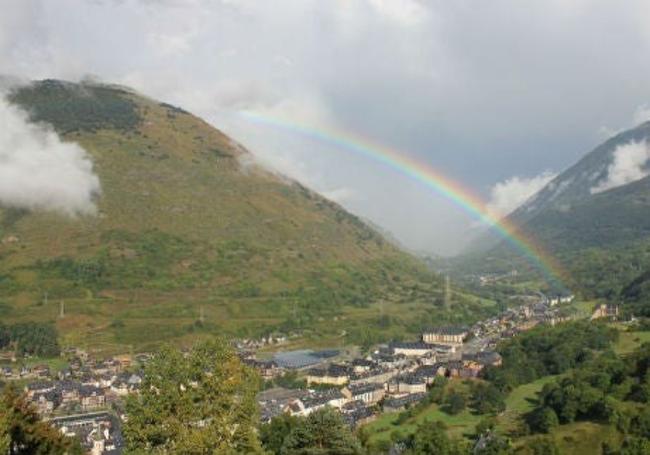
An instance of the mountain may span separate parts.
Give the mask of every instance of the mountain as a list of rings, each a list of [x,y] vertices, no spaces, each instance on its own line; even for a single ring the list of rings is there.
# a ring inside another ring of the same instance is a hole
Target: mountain
[[[650,154],[650,121],[614,136],[597,147],[568,169],[559,175],[507,218],[557,258],[568,268],[570,282],[589,297],[620,298],[619,294],[630,282],[650,268],[650,176],[643,177],[648,174],[647,159]],[[517,254],[503,243],[489,247],[487,252],[473,254],[473,260],[477,260],[477,254],[490,259],[493,266],[503,269],[518,263]],[[491,238],[484,241],[489,244]]]
[[[599,184],[607,180],[609,167],[613,164],[616,152],[621,148],[636,143],[642,143],[650,139],[650,121],[618,134],[608,140],[583,157],[580,161],[556,177],[524,204],[510,215],[511,220],[519,223],[526,222],[545,212],[553,211],[560,212],[568,212],[582,203],[592,201],[594,195],[601,194],[607,191],[599,191]]]
[[[375,336],[377,325],[400,334],[443,317],[440,280],[417,259],[401,251],[357,217],[300,184],[259,167],[250,152],[207,123],[180,108],[143,97],[126,88],[92,83],[71,83],[46,79],[14,90],[7,98],[27,112],[33,122],[51,125],[63,140],[80,144],[90,156],[101,186],[96,215],[67,216],[49,211],[0,207],[0,314],[3,320],[35,319],[56,321],[65,343],[87,345],[104,349],[147,348],[163,340],[183,340],[212,332],[239,336],[258,335],[275,330],[298,331],[316,343],[342,343]],[[471,313],[469,309],[446,314],[459,319]]]

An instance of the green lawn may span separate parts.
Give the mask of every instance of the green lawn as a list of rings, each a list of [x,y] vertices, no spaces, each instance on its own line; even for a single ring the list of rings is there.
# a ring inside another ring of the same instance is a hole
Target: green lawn
[[[516,412],[520,414],[523,414],[532,410],[535,406],[534,402],[537,398],[537,393],[542,389],[544,385],[551,382],[557,378],[557,375],[550,375],[541,378],[531,383],[522,385],[514,389],[509,395],[506,400],[506,412]]]
[[[582,455],[591,455],[601,453],[601,447],[603,442],[607,442],[614,447],[620,447],[623,436],[611,426],[588,422],[579,422],[560,426],[552,431],[551,435],[555,440],[561,454]],[[518,439],[515,444],[515,449],[521,447],[530,437]]]
[[[505,400],[506,404],[506,410],[498,416],[497,423],[499,429],[507,433],[508,432],[514,430],[520,426],[522,416],[533,409],[538,396],[538,392],[542,389],[544,385],[560,377],[556,375],[550,375],[541,378],[533,382],[519,386],[512,391]]]
[[[632,352],[642,344],[646,342],[650,342],[650,331],[636,332],[627,332],[621,331],[619,339],[617,343],[615,344],[614,349],[617,354],[622,355],[628,354]]]
[[[440,410],[439,405],[432,404],[420,413],[397,426],[396,421],[400,413],[398,412],[382,414],[377,420],[370,423],[364,427],[368,434],[370,435],[369,440],[371,443],[390,439],[392,433],[397,431],[404,435],[412,434],[416,430],[417,425],[426,421],[442,421],[448,428],[449,434],[453,436],[461,436],[464,434],[473,432],[477,424],[485,416],[474,415],[469,409],[455,415],[450,415]]]

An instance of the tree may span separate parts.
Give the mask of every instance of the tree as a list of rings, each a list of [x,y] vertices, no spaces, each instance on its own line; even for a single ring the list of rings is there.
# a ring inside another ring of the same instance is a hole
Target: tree
[[[527,452],[531,455],[559,455],[560,453],[559,449],[551,437],[536,437],[531,440],[526,444]]]
[[[431,454],[442,455],[449,455],[458,453],[458,449],[454,443],[448,436],[446,430],[446,426],[441,422],[426,422],[419,425],[408,443],[410,447],[409,455],[427,455]]]
[[[223,340],[210,340],[198,344],[186,355],[171,346],[164,346],[146,366],[140,393],[129,397],[125,408],[129,417],[123,429],[128,451],[138,453],[200,454],[207,453],[233,454],[238,453],[262,453],[256,430],[258,415],[255,397],[259,380],[254,371],[245,366]]]
[[[496,414],[505,410],[505,402],[504,395],[495,385],[488,383],[479,383],[474,386],[472,393],[472,407],[480,414]]]
[[[21,355],[27,354],[48,357],[59,356],[60,348],[57,340],[58,334],[55,326],[47,323],[27,322],[6,326],[0,325],[0,348],[5,347],[10,344],[15,344],[17,352]]]
[[[510,443],[508,439],[494,432],[490,432],[479,439],[472,452],[475,455],[508,455],[513,453]]]
[[[283,445],[286,438],[297,425],[299,421],[298,418],[285,413],[275,417],[268,423],[261,425],[260,430],[260,439],[264,449],[274,454],[280,454]]]
[[[528,422],[532,430],[543,433],[549,433],[551,430],[559,425],[559,420],[557,415],[554,410],[548,407],[540,407],[533,411],[528,417]]]
[[[4,410],[0,410],[0,454],[5,454],[9,453],[10,444],[11,444],[10,432],[9,430],[10,426],[9,421],[9,417]]]
[[[25,398],[13,387],[7,386],[0,397],[0,453],[12,455],[22,454],[41,455],[51,455],[78,454],[83,453],[73,439],[64,437],[56,428],[41,420],[37,412]]]
[[[454,392],[449,395],[445,401],[444,411],[451,415],[455,415],[463,411],[466,405],[464,396],[458,393]]]
[[[286,455],[355,455],[363,453],[360,444],[343,420],[338,412],[327,407],[312,413],[307,417],[298,422],[285,439],[281,454]]]
[[[0,349],[2,349],[9,345],[11,341],[10,333],[9,330],[4,324],[0,323]]]
[[[448,381],[444,376],[436,376],[434,379],[429,391],[429,398],[432,403],[442,404],[445,392],[446,385]]]
[[[650,453],[650,440],[644,438],[632,437],[626,439],[620,452],[621,455],[645,455]]]
[[[475,429],[475,434],[478,436],[493,431],[496,426],[497,422],[496,417],[487,417],[478,422]]]

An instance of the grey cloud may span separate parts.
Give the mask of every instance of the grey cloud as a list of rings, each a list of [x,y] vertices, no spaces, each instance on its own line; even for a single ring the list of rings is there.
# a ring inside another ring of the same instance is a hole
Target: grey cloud
[[[562,170],[602,140],[597,129],[602,125],[626,125],[635,107],[650,103],[650,33],[646,24],[650,6],[643,0],[625,2],[541,0],[450,1],[438,0],[281,0],[271,1],[158,0],[50,1],[9,0],[0,19],[0,66],[27,78],[76,78],[96,73],[102,80],[123,83],[198,113],[245,145],[263,161],[321,192],[347,187],[356,195],[341,202],[349,209],[389,229],[409,247],[449,253],[461,248],[474,219],[434,191],[414,182],[379,163],[288,130],[269,129],[245,120],[236,111],[249,110],[318,128],[332,126],[368,136],[428,164],[488,199],[493,185],[514,175],[537,175],[545,169]]]

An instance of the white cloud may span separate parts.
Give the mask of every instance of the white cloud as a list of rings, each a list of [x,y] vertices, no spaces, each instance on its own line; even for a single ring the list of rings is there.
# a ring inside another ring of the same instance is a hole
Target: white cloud
[[[531,178],[515,176],[496,184],[491,188],[490,195],[490,200],[486,207],[491,215],[498,217],[506,216],[524,203],[553,179],[557,175],[549,171],[546,171],[539,175]]]
[[[647,142],[631,142],[618,146],[613,153],[613,160],[607,170],[607,178],[591,189],[592,194],[599,193],[617,187],[639,180],[650,174],[647,164],[650,159],[650,148]]]
[[[42,126],[29,123],[26,114],[10,104],[3,97],[0,103],[0,178],[0,205],[12,207],[53,211],[72,216],[82,214],[93,214],[96,209],[92,198],[100,192],[100,183],[98,177],[93,173],[92,164],[85,151],[76,143],[65,143],[60,140],[56,133]]]
[[[324,191],[321,191],[321,194],[326,198],[337,203],[343,204],[348,202],[356,196],[355,190],[346,187],[342,187]]]
[[[650,121],[650,107],[647,103],[637,107],[634,114],[634,126]]]
[[[427,14],[427,10],[418,2],[414,0],[368,0],[369,4],[373,7],[375,11],[385,18],[403,26],[412,26],[421,23]]]

